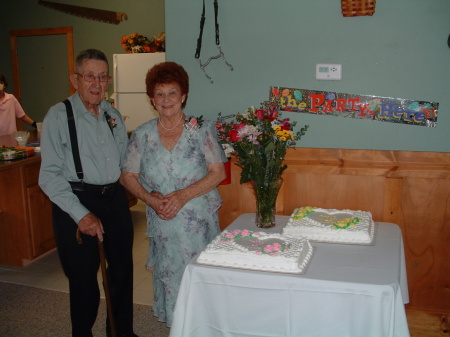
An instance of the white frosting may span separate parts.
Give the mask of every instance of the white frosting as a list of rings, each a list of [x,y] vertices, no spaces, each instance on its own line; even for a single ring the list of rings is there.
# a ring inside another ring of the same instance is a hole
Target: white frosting
[[[280,234],[271,234],[260,232],[254,232],[247,230],[237,230],[231,231],[225,230],[211,242],[199,256],[197,260],[198,263],[219,266],[264,271],[291,273],[302,273],[306,270],[313,253],[312,247],[308,240],[302,238],[286,237]]]
[[[375,226],[370,212],[346,210],[326,209],[310,207],[304,207],[295,209],[289,220],[288,224],[283,228],[283,234],[287,236],[301,236],[313,241],[340,243],[369,244],[373,242]]]

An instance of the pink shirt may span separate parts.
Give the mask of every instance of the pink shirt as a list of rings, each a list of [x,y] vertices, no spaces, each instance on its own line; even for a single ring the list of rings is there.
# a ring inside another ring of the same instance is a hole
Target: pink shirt
[[[5,97],[0,101],[0,135],[6,135],[11,134],[17,131],[16,124],[16,118],[20,118],[24,116],[25,112],[16,98],[11,94],[5,93]]]

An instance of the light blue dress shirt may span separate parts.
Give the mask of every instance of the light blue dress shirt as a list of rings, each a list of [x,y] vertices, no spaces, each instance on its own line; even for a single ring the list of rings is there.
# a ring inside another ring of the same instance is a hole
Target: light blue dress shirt
[[[72,105],[77,133],[81,161],[84,174],[84,182],[97,185],[102,185],[114,183],[119,179],[121,171],[121,162],[125,155],[128,143],[128,139],[125,125],[119,111],[106,101],[102,101],[99,106],[99,118],[88,112],[77,92],[68,99]],[[44,120],[41,138],[41,152],[42,160],[39,179],[39,185],[52,201],[71,216],[77,224],[89,211],[79,202],[77,197],[72,191],[69,181],[74,182],[80,181],[76,173],[73,157],[65,105],[61,102],[50,108]],[[105,111],[111,116],[116,125],[113,129],[113,135],[105,117]]]

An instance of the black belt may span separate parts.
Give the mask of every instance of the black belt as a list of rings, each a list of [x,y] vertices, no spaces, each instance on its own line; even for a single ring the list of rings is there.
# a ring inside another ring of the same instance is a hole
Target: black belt
[[[103,185],[98,185],[90,184],[83,182],[69,182],[71,186],[73,191],[90,193],[90,194],[102,196],[108,196],[112,195],[115,191],[118,184],[118,180],[115,183]]]

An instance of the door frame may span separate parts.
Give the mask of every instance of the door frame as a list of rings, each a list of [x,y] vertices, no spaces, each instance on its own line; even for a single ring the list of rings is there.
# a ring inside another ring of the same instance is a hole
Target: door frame
[[[54,35],[66,35],[68,70],[68,74],[67,78],[69,83],[70,92],[71,96],[75,91],[70,81],[70,74],[74,72],[74,57],[73,34],[73,27],[68,26],[66,27],[47,28],[37,29],[15,30],[10,30],[10,51],[12,63],[12,68],[14,88],[14,94],[18,101],[21,102],[20,76],[19,69],[19,61],[17,49],[17,38],[20,37]],[[23,130],[23,125],[22,120],[16,118],[17,128],[19,130]]]

